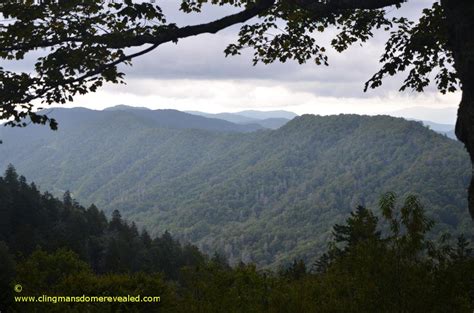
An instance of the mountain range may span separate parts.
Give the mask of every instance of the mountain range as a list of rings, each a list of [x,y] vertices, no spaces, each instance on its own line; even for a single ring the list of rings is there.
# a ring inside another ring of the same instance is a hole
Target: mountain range
[[[466,187],[470,178],[470,162],[462,144],[426,128],[419,122],[386,116],[373,117],[353,115],[321,116],[305,115],[296,117],[278,129],[268,130],[257,124],[242,124],[170,110],[148,110],[121,107],[104,111],[81,109],[55,109],[49,114],[60,122],[60,131],[53,132],[42,126],[32,126],[22,129],[2,128],[0,134],[4,142],[0,147],[0,167],[5,169],[9,162],[43,189],[58,195],[68,190],[84,205],[94,204],[110,213],[118,208],[126,218],[156,234],[169,230],[176,237],[196,244],[205,252],[219,251],[227,256],[232,263],[253,261],[262,266],[276,266],[300,257],[311,262],[324,249],[334,224],[343,221],[358,204],[376,208],[380,195],[392,190],[402,198],[411,193],[417,194],[423,202],[430,217],[437,222],[436,235],[447,231],[457,234],[463,232],[472,238],[472,224],[467,212]]]

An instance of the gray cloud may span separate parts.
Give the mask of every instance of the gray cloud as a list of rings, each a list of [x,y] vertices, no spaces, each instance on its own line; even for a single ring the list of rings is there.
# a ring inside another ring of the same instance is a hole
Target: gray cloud
[[[344,53],[340,54],[330,49],[328,54],[330,67],[318,66],[311,62],[303,65],[292,62],[252,66],[252,51],[245,51],[242,56],[225,58],[223,51],[227,45],[236,41],[239,27],[235,26],[213,35],[204,35],[182,40],[177,45],[173,44],[163,45],[155,51],[136,60],[132,69],[124,69],[128,76],[132,78],[177,79],[261,80],[279,82],[292,85],[295,90],[302,90],[322,96],[355,97],[365,98],[375,96],[381,96],[398,89],[402,83],[404,76],[387,79],[382,87],[367,93],[363,93],[363,85],[379,68],[378,60],[383,50],[383,45],[389,35],[381,31],[377,32],[375,37],[362,47],[354,46]],[[194,24],[214,19],[233,12],[236,8],[210,6],[201,14],[176,14],[176,1],[173,5],[165,1],[163,7],[165,12],[170,12],[172,19],[180,25]],[[419,16],[422,9],[431,5],[432,0],[411,1],[399,10],[394,9],[389,13],[393,16],[400,15],[415,19]],[[323,34],[318,37],[323,45],[327,46],[335,32]]]

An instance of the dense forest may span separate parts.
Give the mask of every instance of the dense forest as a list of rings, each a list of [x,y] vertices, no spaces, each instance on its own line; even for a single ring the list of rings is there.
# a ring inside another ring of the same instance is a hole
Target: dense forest
[[[40,193],[34,183],[28,184],[24,176],[18,176],[13,166],[9,166],[0,182],[0,239],[17,254],[21,256],[26,256],[38,249],[48,252],[52,252],[64,247],[71,249],[83,260],[89,263],[94,271],[98,273],[138,271],[159,271],[164,273],[166,277],[176,278],[178,268],[186,265],[203,263],[204,257],[194,246],[188,245],[181,246],[166,230],[161,236],[152,239],[145,230],[140,231],[134,223],[129,224],[123,220],[118,210],[112,212],[110,222],[106,218],[105,214],[93,205],[86,209],[73,200],[69,192],[65,193],[62,201],[58,200],[49,193]]]
[[[232,268],[219,253],[210,258],[202,254],[194,246],[180,244],[167,233],[152,239],[145,230],[138,230],[135,225],[123,221],[118,211],[114,211],[109,221],[95,205],[84,209],[66,192],[62,201],[47,193],[40,193],[34,183],[30,184],[10,166],[0,181],[0,232],[0,311],[6,312],[207,312],[399,312],[471,312],[474,308],[474,257],[468,241],[462,236],[456,239],[444,236],[437,242],[427,240],[426,236],[434,224],[426,217],[423,207],[418,198],[409,195],[400,205],[393,193],[386,193],[379,202],[380,218],[372,211],[362,206],[357,207],[343,223],[334,225],[330,243],[326,252],[311,265],[299,259],[276,271],[260,270],[253,264],[240,263]],[[68,296],[160,296],[160,303],[130,302],[100,303],[29,303],[18,300],[22,296],[43,296],[53,297]],[[12,287],[18,284],[23,285],[20,293]]]
[[[413,192],[428,207],[427,215],[437,222],[433,234],[440,235],[447,231],[456,235],[462,233],[472,240],[472,223],[467,213],[466,193],[470,172],[469,158],[462,144],[430,130],[417,122],[385,116],[342,115],[325,117],[308,115],[298,117],[279,129],[248,132],[229,131],[229,127],[220,128],[219,120],[187,115],[178,111],[123,110],[95,111],[83,109],[55,109],[50,115],[61,121],[63,125],[57,133],[35,126],[22,129],[2,129],[0,136],[4,142],[0,147],[0,168],[12,163],[22,172],[57,197],[69,189],[74,197],[86,205],[94,203],[109,214],[118,209],[126,219],[135,221],[139,227],[146,226],[152,236],[160,235],[163,230],[169,230],[175,238],[195,244],[206,253],[217,251],[227,257],[232,265],[242,261],[275,268],[296,258],[311,262],[326,245],[332,225],[343,222],[356,205],[376,206],[380,196],[391,190],[404,197]],[[189,125],[180,121],[183,115],[194,122]]]

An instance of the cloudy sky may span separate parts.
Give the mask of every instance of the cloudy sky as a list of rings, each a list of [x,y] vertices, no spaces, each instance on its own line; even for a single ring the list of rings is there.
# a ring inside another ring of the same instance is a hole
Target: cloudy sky
[[[407,108],[416,107],[417,118],[424,118],[437,122],[454,124],[456,108],[461,96],[457,93],[444,96],[432,89],[421,94],[409,92],[398,92],[403,76],[385,80],[381,88],[363,93],[363,84],[379,67],[378,60],[383,50],[386,34],[380,33],[363,47],[355,46],[341,54],[329,49],[330,67],[317,66],[312,63],[301,65],[293,63],[252,66],[251,51],[241,56],[225,58],[223,51],[229,43],[235,42],[239,26],[235,26],[213,35],[203,35],[179,41],[179,44],[168,44],[161,46],[151,53],[135,60],[133,67],[125,67],[127,85],[108,85],[96,93],[76,98],[74,102],[66,106],[81,106],[98,109],[120,104],[135,106],[144,106],[155,109],[170,108],[181,110],[196,110],[215,113],[220,112],[233,112],[246,109],[273,110],[289,110],[299,114],[309,113],[325,115],[342,113],[379,114],[394,112],[408,112]],[[191,15],[177,14],[176,5],[179,1],[157,1],[164,9],[170,22],[175,22],[179,25],[188,25],[210,20],[232,12],[232,8],[207,8],[204,13]],[[416,17],[423,7],[431,6],[432,0],[412,1],[401,10],[392,14],[402,14]],[[320,39],[322,43],[329,41],[330,34],[325,34]],[[441,113],[446,112],[445,108],[450,108],[449,114]]]

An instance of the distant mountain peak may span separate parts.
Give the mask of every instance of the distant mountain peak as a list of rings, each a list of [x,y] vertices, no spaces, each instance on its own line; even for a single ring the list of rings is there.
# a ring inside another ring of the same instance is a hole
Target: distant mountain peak
[[[105,108],[104,111],[116,111],[133,110],[151,110],[151,109],[144,107],[137,107],[120,104],[115,106]]]

